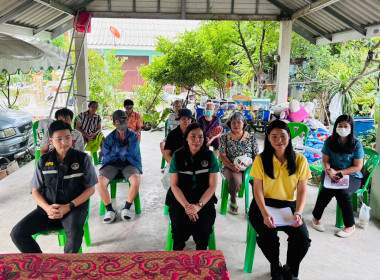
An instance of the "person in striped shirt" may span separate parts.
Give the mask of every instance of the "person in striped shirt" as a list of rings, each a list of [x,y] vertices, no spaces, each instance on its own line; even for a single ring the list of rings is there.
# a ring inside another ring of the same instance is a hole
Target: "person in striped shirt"
[[[84,138],[84,142],[87,144],[85,150],[91,152],[91,154],[99,150],[103,140],[103,135],[101,131],[101,119],[97,112],[99,105],[97,101],[90,101],[88,106],[88,110],[79,114],[76,120],[76,130],[80,132]],[[98,156],[101,158],[101,155]]]

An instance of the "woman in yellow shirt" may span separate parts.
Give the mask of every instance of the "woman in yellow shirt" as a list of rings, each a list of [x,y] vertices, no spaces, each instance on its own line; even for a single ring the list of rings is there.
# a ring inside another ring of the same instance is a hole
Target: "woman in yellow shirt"
[[[289,128],[285,122],[279,120],[275,120],[268,125],[263,152],[256,158],[252,166],[251,176],[254,177],[254,198],[252,201],[249,212],[249,219],[257,234],[257,243],[270,263],[272,279],[297,279],[300,263],[306,254],[311,242],[306,226],[303,221],[302,214],[306,200],[307,181],[311,176],[310,170],[306,158],[302,155],[296,154],[293,150]],[[293,215],[293,224],[285,226],[276,225],[276,220],[270,213],[268,206],[275,208],[284,208],[289,207]],[[288,243],[287,259],[286,264],[282,268],[279,258],[279,249],[280,245],[277,233],[279,230],[283,231],[289,236]]]

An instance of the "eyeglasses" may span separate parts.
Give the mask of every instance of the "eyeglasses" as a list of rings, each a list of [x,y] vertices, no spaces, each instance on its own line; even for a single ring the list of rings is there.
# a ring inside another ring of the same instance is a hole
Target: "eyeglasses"
[[[128,110],[133,110],[133,106],[126,106],[125,109]]]
[[[55,141],[60,142],[64,141],[62,142],[70,142],[72,139],[72,135],[64,137],[55,137],[51,138]]]

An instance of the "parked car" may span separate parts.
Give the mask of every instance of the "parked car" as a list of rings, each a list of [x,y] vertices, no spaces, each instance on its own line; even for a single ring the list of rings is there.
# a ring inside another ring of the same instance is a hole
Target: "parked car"
[[[30,114],[22,111],[11,109],[0,109],[0,157],[9,157],[14,155],[24,150],[24,149],[33,147],[33,116]]]

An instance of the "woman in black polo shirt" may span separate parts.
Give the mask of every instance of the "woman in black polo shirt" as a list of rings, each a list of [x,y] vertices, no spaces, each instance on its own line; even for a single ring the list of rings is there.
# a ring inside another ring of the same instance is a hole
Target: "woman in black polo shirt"
[[[205,133],[202,127],[199,123],[193,123],[187,127],[184,136],[184,146],[173,154],[170,167],[171,178],[170,176],[171,186],[166,197],[166,203],[169,207],[169,213],[172,225],[173,247],[174,250],[183,250],[188,239],[192,235],[195,242],[197,250],[207,250],[209,236],[212,232],[212,227],[215,221],[216,214],[215,207],[217,200],[215,196],[215,192],[217,184],[217,174],[219,171],[217,160],[213,152],[206,147]]]

